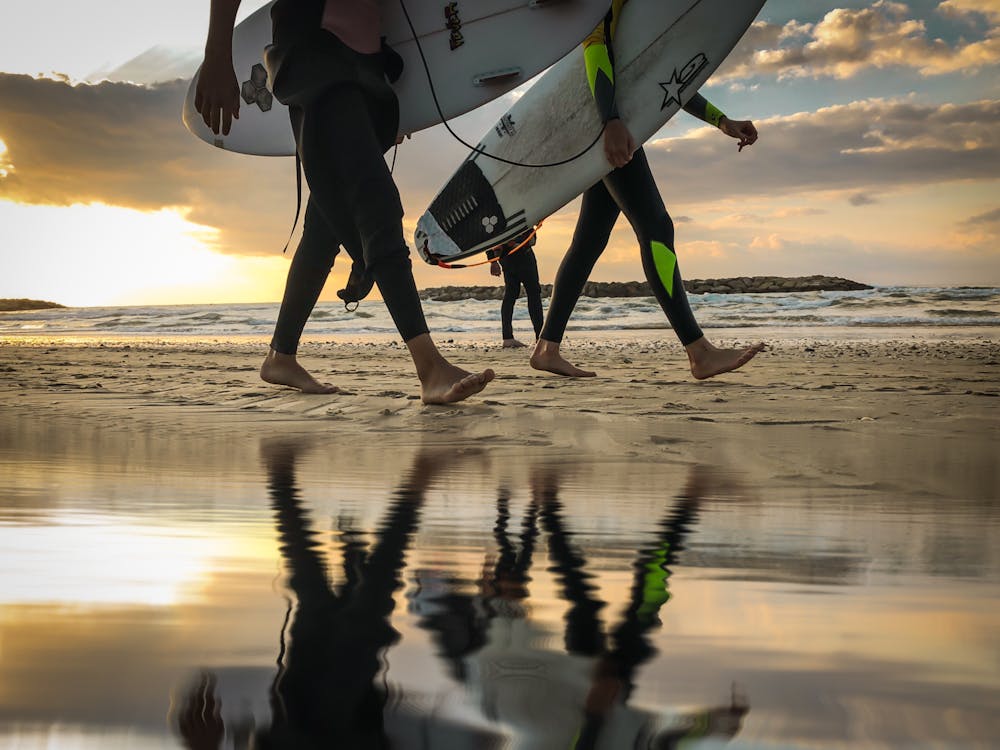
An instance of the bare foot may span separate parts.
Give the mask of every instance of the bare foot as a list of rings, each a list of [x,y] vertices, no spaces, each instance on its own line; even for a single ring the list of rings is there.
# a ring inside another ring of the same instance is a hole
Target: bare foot
[[[523,348],[527,345],[518,340],[513,338],[508,339],[503,339],[503,348]]]
[[[421,399],[424,404],[446,404],[460,401],[483,390],[488,383],[494,379],[496,373],[491,369],[487,369],[479,373],[470,373],[443,360],[421,379]]]
[[[297,389],[306,394],[329,394],[341,392],[338,387],[320,383],[297,362],[295,355],[282,354],[271,349],[260,369],[260,377],[267,383],[286,386]]]
[[[596,377],[596,372],[582,370],[564,359],[559,352],[560,344],[542,339],[538,340],[529,361],[532,368],[568,377]]]
[[[685,347],[688,355],[691,371],[694,378],[700,380],[705,379],[740,368],[756,356],[764,347],[764,343],[758,343],[744,349],[722,349],[715,347],[703,337]]]

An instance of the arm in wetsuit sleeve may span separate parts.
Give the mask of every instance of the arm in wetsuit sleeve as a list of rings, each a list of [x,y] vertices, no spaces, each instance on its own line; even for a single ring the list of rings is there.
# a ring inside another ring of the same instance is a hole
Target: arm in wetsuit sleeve
[[[701,120],[718,128],[725,117],[725,115],[702,95],[696,92],[693,96],[683,107],[684,111]]]
[[[592,94],[604,127],[603,136],[603,148],[606,159],[612,168],[622,167],[630,161],[637,147],[626,125],[620,118],[615,99],[614,53],[612,43],[621,11],[627,0],[613,0],[611,7],[604,20],[584,41],[584,55],[588,78]]]
[[[754,144],[758,137],[757,130],[750,120],[731,120],[699,93],[695,93],[692,97],[683,107],[686,112],[717,128],[727,135],[739,140],[739,150]]]
[[[614,68],[614,55],[612,41],[621,9],[628,0],[613,0],[611,7],[603,20],[584,41],[583,45],[585,62],[589,85],[603,123],[619,117],[615,99]]]

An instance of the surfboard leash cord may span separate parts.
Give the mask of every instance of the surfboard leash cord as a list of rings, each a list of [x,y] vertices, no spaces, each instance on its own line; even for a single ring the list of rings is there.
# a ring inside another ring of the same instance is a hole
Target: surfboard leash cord
[[[499,260],[499,257],[475,263],[465,264],[450,264],[436,257],[436,266],[445,269],[457,269],[470,268],[487,264]],[[522,242],[501,257],[509,257],[529,244],[543,224],[544,220],[538,222],[525,237]],[[488,253],[498,247],[502,247],[502,243],[477,252],[484,252]]]
[[[436,93],[431,72],[425,56],[417,33],[407,10],[405,0],[398,0],[416,45],[425,73],[435,107],[442,123],[453,138],[472,152],[476,152],[482,155],[508,165],[529,168],[551,168],[561,166],[572,162],[582,157],[592,149],[600,140],[606,128],[606,123],[602,125],[601,129],[591,143],[578,153],[560,161],[533,164],[514,161],[486,152],[479,147],[471,145],[456,133],[451,127],[444,115]],[[453,267],[466,267],[464,266],[449,266]]]

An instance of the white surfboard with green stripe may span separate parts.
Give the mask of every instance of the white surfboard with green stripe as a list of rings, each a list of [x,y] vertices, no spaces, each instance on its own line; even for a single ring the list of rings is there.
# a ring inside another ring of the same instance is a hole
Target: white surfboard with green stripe
[[[544,74],[479,141],[478,148],[461,165],[418,222],[414,244],[427,263],[449,262],[473,255],[515,237],[557,211],[610,171],[599,140],[587,151],[602,127],[592,95],[581,45]],[[638,143],[644,143],[692,97],[729,54],[758,14],[765,0],[630,0],[622,11],[614,41],[616,99],[619,113]],[[513,162],[536,165],[560,161],[586,150],[582,157],[562,166],[539,168],[511,165],[489,158],[488,153]],[[673,254],[666,247],[656,262],[659,270],[671,265]]]

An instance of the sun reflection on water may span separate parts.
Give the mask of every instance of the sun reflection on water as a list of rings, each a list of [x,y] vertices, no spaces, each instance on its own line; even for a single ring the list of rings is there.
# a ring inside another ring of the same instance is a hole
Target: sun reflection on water
[[[46,524],[0,525],[0,605],[118,606],[122,605],[173,606],[192,593],[200,581],[213,567],[213,561],[227,553],[228,543],[198,530],[147,525],[114,517],[62,511],[52,516]]]

